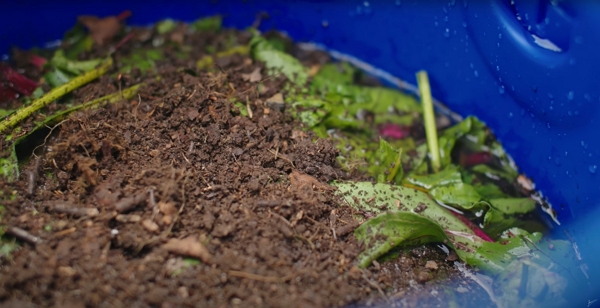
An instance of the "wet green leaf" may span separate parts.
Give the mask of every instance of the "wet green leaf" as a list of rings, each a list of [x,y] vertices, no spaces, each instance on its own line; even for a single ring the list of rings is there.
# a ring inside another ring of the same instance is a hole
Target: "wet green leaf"
[[[471,170],[486,176],[487,177],[494,180],[497,180],[501,178],[505,179],[510,182],[508,183],[514,182],[515,178],[519,175],[516,173],[508,172],[491,168],[487,165],[482,164],[471,167]]]
[[[473,186],[467,184],[461,183],[456,183],[445,186],[439,186],[432,189],[430,193],[435,199],[445,204],[452,205],[465,209],[471,209],[476,203],[480,201],[481,197],[477,192]]]
[[[216,32],[220,30],[222,26],[222,17],[218,15],[214,16],[201,18],[197,20],[190,24],[190,28],[192,31],[207,32]]]
[[[355,230],[355,235],[358,240],[364,242],[366,248],[358,257],[358,262],[359,266],[364,268],[370,265],[372,261],[382,256],[395,247],[402,245],[414,245],[432,242],[442,242],[447,239],[445,232],[438,224],[429,219],[413,213],[407,212],[388,212],[371,219],[364,223]]]
[[[443,186],[445,185],[462,183],[462,179],[461,174],[457,167],[453,165],[451,165],[439,172],[427,175],[410,175],[405,178],[405,182],[424,188],[429,190],[437,186]]]
[[[502,191],[498,186],[490,183],[486,184],[482,184],[478,183],[479,184],[473,184],[473,186],[477,192],[481,195],[482,199],[486,199],[487,200],[497,198],[503,198],[510,197]]]
[[[500,199],[492,199],[488,200],[491,205],[496,209],[501,212],[505,214],[510,214],[527,213],[533,211],[536,207],[536,203],[533,199],[527,198],[504,198]]]

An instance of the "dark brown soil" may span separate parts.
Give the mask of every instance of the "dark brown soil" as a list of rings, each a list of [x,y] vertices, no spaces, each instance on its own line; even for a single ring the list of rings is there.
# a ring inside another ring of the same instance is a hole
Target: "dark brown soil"
[[[236,55],[218,61],[219,67],[211,72],[196,70],[194,60],[203,55],[205,46],[213,44],[219,51],[226,33],[219,36],[205,34],[185,37],[196,49],[188,61],[167,53],[169,59],[156,63],[160,79],[137,72],[121,77],[122,88],[144,81],[146,85],[135,99],[75,114],[57,128],[38,154],[22,169],[20,181],[1,184],[4,196],[15,195],[14,201],[5,201],[2,225],[20,228],[41,239],[37,244],[22,242],[22,248],[0,262],[0,306],[5,307],[310,307],[389,305],[412,307],[445,306],[451,300],[462,306],[479,300],[482,307],[491,305],[481,288],[460,274],[454,265],[436,246],[416,248],[402,253],[396,259],[361,270],[354,266],[360,248],[352,232],[357,225],[349,208],[340,206],[327,182],[337,179],[352,179],[336,163],[337,150],[331,140],[318,139],[294,120],[289,111],[270,107],[264,101],[282,90],[283,77],[262,80],[265,91],[257,92],[256,83],[246,82],[242,76],[262,67],[247,56]],[[75,101],[85,101],[118,91],[119,83],[115,73],[82,88],[73,95]],[[242,117],[229,98],[245,101],[247,96],[253,118]],[[121,55],[151,43],[132,43],[123,46],[114,57],[117,61]],[[318,63],[324,57],[305,53],[303,61]],[[426,268],[426,261],[434,261],[438,269]],[[239,42],[247,41],[247,34],[237,34]],[[199,262],[187,258],[190,254],[203,260]]]

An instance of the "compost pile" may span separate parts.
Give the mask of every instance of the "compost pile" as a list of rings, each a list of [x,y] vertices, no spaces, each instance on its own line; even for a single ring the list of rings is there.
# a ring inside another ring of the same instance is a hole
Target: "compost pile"
[[[222,29],[220,17],[205,18],[189,25],[168,20],[149,28],[122,28],[127,13],[104,19],[84,15],[57,50],[14,51],[10,70],[34,82],[28,89],[3,80],[1,110],[12,110],[36,100],[54,88],[74,81],[76,76],[97,73],[99,77],[23,120],[13,132],[2,135],[1,224],[5,233],[1,246],[0,299],[6,307],[50,306],[65,307],[189,307],[264,306],[317,307],[364,305],[431,306],[480,302],[480,306],[493,306],[495,301],[458,259],[470,260],[469,252],[480,248],[443,234],[415,234],[411,245],[383,249],[375,242],[388,240],[390,235],[376,220],[365,220],[393,207],[411,209],[410,217],[391,217],[390,224],[406,219],[420,230],[438,230],[428,224],[440,214],[426,193],[440,199],[454,197],[434,189],[439,181],[458,185],[455,168],[449,165],[434,179],[410,171],[423,165],[425,137],[419,113],[408,109],[399,115],[406,126],[374,124],[372,110],[355,118],[376,128],[381,135],[412,150],[402,154],[382,139],[371,149],[358,147],[356,141],[331,127],[366,129],[344,118],[345,124],[324,120],[323,102],[301,98],[308,90],[300,86],[310,79],[316,87],[330,87],[317,81],[345,79],[360,86],[379,86],[378,81],[359,73],[343,63],[333,63],[325,52],[303,50],[280,34]],[[480,182],[481,191],[492,191],[498,201],[509,191],[523,200],[533,200],[503,179],[504,193]],[[458,159],[469,166],[492,161],[479,153],[463,153]],[[382,161],[366,167],[355,150],[382,153]],[[408,197],[371,208],[374,198],[365,191],[380,192],[377,201],[397,193]],[[463,233],[482,234],[476,225],[450,215],[443,220],[456,219]],[[509,212],[512,225],[518,224],[514,217],[527,218],[535,202],[525,201],[527,210]],[[396,179],[406,184],[395,190],[383,185]],[[469,117],[465,134],[481,122]],[[440,116],[437,123],[447,127],[451,122]],[[475,256],[470,264],[490,263]],[[494,202],[473,205],[493,209]],[[499,229],[491,236],[497,240],[505,229]],[[362,197],[367,208],[356,207]],[[297,60],[291,65],[285,64],[293,55]],[[447,244],[415,245],[432,241]],[[543,229],[538,222],[530,232]],[[480,246],[491,252],[496,246]]]

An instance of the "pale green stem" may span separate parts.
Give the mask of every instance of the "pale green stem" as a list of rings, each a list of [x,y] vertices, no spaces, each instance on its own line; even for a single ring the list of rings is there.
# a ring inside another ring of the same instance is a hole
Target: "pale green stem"
[[[427,141],[431,160],[432,167],[436,173],[441,167],[440,156],[434,110],[433,107],[431,91],[427,73],[426,71],[419,71],[416,75],[421,99],[423,110],[424,121]]]

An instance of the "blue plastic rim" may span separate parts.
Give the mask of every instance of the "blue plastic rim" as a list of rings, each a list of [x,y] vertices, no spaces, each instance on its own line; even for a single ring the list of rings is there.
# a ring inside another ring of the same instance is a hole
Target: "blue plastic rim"
[[[370,1],[290,1],[286,3],[269,1],[175,1],[167,3],[155,0],[137,1],[33,1],[22,3],[14,1],[4,2],[0,7],[0,55],[8,53],[10,46],[29,47],[40,46],[57,39],[74,24],[77,15],[88,14],[103,16],[114,15],[126,9],[133,11],[129,24],[146,25],[164,18],[171,18],[190,21],[202,16],[222,14],[226,26],[242,28],[250,26],[260,12],[267,12],[270,18],[262,20],[261,30],[279,29],[297,41],[314,42],[356,57],[415,85],[414,73],[422,68],[429,72],[434,96],[464,116],[474,114],[490,126],[524,173],[531,177],[557,211],[562,224],[553,230],[563,236],[567,232],[576,242],[581,255],[582,268],[590,276],[590,290],[600,293],[600,262],[595,260],[600,251],[597,242],[600,238],[600,180],[600,137],[595,136],[600,122],[600,20],[600,1],[534,0],[463,0],[429,1],[409,0]]]

